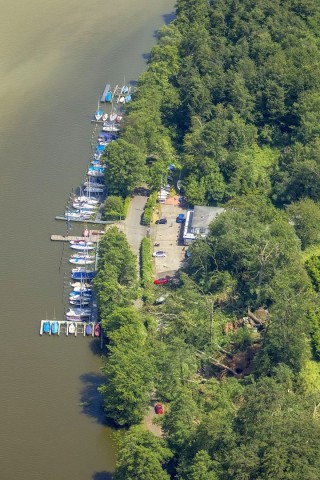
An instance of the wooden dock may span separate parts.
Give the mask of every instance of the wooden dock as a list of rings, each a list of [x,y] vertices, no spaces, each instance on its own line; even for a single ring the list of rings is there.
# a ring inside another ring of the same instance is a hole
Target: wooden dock
[[[92,329],[92,334],[88,335],[91,337],[95,337],[94,332],[94,327],[97,323],[93,322],[69,321],[46,320],[41,320],[40,325],[40,335],[51,335],[56,336],[51,333],[51,326],[53,322],[58,322],[58,328],[57,337],[61,334],[65,334],[67,336],[81,336],[86,337],[86,325],[91,325]],[[43,327],[45,322],[50,322],[50,329],[48,333],[43,333]],[[69,325],[75,325],[75,333],[69,333]]]
[[[66,242],[75,241],[77,240],[97,243],[101,240],[101,235],[91,235],[86,237],[78,236],[73,236],[65,235],[67,236],[60,235],[56,235],[52,234],[49,238],[53,241],[61,241]]]
[[[56,216],[55,219],[57,220],[61,220],[71,222],[77,222],[89,224],[98,224],[105,225],[115,223],[114,221],[105,221],[98,219],[93,220],[85,219],[68,219],[64,216]]]

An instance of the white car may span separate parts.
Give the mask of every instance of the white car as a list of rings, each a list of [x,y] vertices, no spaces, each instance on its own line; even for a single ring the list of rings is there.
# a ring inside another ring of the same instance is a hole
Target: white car
[[[157,251],[153,253],[153,257],[166,257],[166,253],[163,251]]]

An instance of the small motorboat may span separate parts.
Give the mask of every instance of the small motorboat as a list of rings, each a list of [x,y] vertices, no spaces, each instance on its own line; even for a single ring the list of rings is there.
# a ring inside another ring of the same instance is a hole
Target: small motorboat
[[[82,251],[91,251],[95,249],[95,247],[94,245],[76,244],[71,244],[70,247],[71,248],[75,250]]]
[[[71,276],[73,279],[80,280],[91,280],[96,276],[96,272],[94,271],[74,271]]]
[[[75,240],[70,240],[70,245],[77,245],[90,246],[94,246],[94,242],[92,242],[82,239],[77,239]]]
[[[70,323],[68,327],[68,333],[71,334],[75,334],[76,330],[76,325],[74,323]]]
[[[49,333],[50,331],[50,323],[49,321],[45,321],[43,324],[43,333]]]
[[[101,333],[101,328],[99,323],[96,323],[94,327],[94,335],[95,337],[99,337]]]
[[[92,187],[105,188],[105,186],[102,182],[90,180],[88,180],[84,182],[84,185],[87,187]],[[94,206],[93,206],[94,208],[96,207]]]
[[[87,336],[92,336],[93,330],[92,326],[89,322],[89,324],[87,324],[85,328],[85,332]]]
[[[58,322],[57,321],[53,321],[51,324],[51,334],[56,335],[54,334],[58,334],[59,328]]]
[[[71,286],[76,290],[78,288],[84,289],[88,289],[92,290],[92,285],[90,283],[76,282],[71,282],[70,285]]]
[[[91,300],[89,299],[79,298],[81,299],[69,299],[69,302],[71,305],[75,305],[76,307],[89,306],[91,302]]]
[[[78,252],[79,253],[75,253],[71,255],[71,258],[86,258],[88,260],[92,260],[94,258],[93,255],[90,255],[86,253]]]
[[[78,321],[82,321],[86,319],[90,318],[91,314],[91,309],[89,308],[85,309],[77,308],[71,308],[66,312],[66,316],[67,320]]]
[[[84,189],[86,193],[103,194],[105,190],[105,188],[103,187],[93,187],[89,186],[91,187],[85,187],[85,189]],[[93,171],[89,171],[88,174],[89,176],[96,177],[103,177],[105,173]]]
[[[132,99],[132,98],[131,94],[129,94],[125,96],[125,103],[127,103],[131,101]]]
[[[78,286],[73,286],[74,290],[72,290],[76,293],[85,293],[92,294],[92,287]],[[77,283],[81,283],[79,282],[74,282]],[[74,285],[73,283],[72,285]]]
[[[64,215],[67,220],[78,219],[88,219],[92,216],[93,212],[89,212],[71,211],[66,211]]]
[[[84,209],[89,212],[91,210],[93,214],[93,211],[97,208],[97,204],[91,204],[83,202],[73,202],[72,206],[76,209]]]
[[[86,196],[83,195],[75,197],[74,201],[80,203],[84,203],[93,205],[97,205],[99,204],[99,200]]]
[[[84,298],[86,297],[91,298],[92,296],[92,291],[82,291],[78,292],[74,290],[69,293],[69,297],[79,297],[77,296]]]
[[[80,258],[70,258],[69,261],[71,264],[82,265],[88,265],[96,263],[94,259]]]

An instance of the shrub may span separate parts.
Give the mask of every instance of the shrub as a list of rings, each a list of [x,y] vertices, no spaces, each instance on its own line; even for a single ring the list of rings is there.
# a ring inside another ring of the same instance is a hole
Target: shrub
[[[151,301],[152,293],[151,286],[152,288],[153,274],[152,249],[151,239],[145,237],[141,242],[140,253],[140,270],[141,284],[143,288],[143,300],[147,303]]]
[[[147,225],[149,226],[152,220],[153,212],[153,210],[156,205],[158,193],[156,191],[151,194],[146,203],[144,211],[141,222],[143,225]]]
[[[105,202],[104,206],[103,219],[106,220],[118,220],[122,218],[123,216],[124,205],[124,201],[122,197],[113,195],[109,196],[108,196]]]

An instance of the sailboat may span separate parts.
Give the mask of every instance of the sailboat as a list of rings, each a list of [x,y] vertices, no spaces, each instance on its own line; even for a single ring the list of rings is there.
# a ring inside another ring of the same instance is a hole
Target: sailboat
[[[96,121],[100,121],[102,118],[104,113],[100,108],[100,104],[98,99],[98,106],[96,111],[94,115],[94,117]]]

